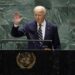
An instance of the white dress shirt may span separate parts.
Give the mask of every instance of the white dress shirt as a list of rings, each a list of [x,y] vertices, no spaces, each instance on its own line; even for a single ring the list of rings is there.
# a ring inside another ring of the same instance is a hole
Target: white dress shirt
[[[43,25],[41,27],[43,39],[44,41],[45,34],[46,22],[45,20],[44,20],[41,25]],[[37,31],[39,28],[39,23],[37,23]]]

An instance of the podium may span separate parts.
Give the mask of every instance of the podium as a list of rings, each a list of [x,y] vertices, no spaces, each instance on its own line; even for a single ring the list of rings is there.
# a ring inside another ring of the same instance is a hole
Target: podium
[[[7,50],[9,51],[4,51],[0,52],[2,53],[2,61],[3,75],[59,75],[59,56],[58,56],[52,52],[44,51],[15,51],[13,50],[11,51]],[[24,53],[27,52],[31,54],[32,53],[34,53],[36,57],[36,59],[34,65],[30,68],[22,68],[18,65],[16,60],[18,59],[16,59],[18,54],[20,53]]]
[[[2,58],[1,62],[2,60],[2,66],[1,64],[2,68],[2,74],[5,75],[60,75],[59,72],[59,53],[58,51],[54,51],[50,50],[52,51],[40,50],[35,49],[37,50],[30,49],[32,50],[27,50],[27,49],[25,50],[21,49],[17,50],[19,49],[13,49],[13,50],[11,49],[9,50],[0,50],[0,54],[2,54]],[[1,43],[2,43],[1,48],[3,48],[4,44],[4,43],[13,42],[17,43],[24,42],[26,41],[24,40],[14,40],[11,39],[7,40],[2,40]]]
[[[17,51],[13,50],[12,51],[8,50],[9,51],[4,50],[6,51],[0,50],[0,75],[74,75],[75,73],[74,64],[75,66],[74,60],[75,62],[75,56],[74,58],[75,54],[75,51],[52,51],[54,52],[50,51],[52,52],[44,51],[22,51],[18,50],[20,51],[16,50]],[[17,56],[19,52],[22,53],[27,52],[32,53],[32,52],[34,53],[36,57],[36,61],[33,67],[29,69],[23,68],[19,68],[21,67],[17,64],[16,60],[16,56]]]

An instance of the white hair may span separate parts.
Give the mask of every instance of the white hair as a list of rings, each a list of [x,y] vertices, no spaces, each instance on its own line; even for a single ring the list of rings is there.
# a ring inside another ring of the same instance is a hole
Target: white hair
[[[44,13],[45,16],[46,12],[46,8],[43,6],[36,6],[33,11],[35,12],[39,10],[42,10]]]

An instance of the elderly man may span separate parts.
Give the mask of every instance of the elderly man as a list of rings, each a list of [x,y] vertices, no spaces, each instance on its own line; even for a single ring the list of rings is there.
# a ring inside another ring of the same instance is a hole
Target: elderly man
[[[14,19],[13,22],[14,23],[11,31],[12,36],[16,37],[20,37],[25,35],[26,37],[27,35],[27,39],[30,40],[40,40],[38,41],[29,41],[28,44],[28,49],[39,49],[48,50],[46,49],[50,50],[54,49],[52,50],[60,49],[60,42],[58,34],[57,26],[49,22],[45,19],[46,15],[46,8],[43,6],[36,6],[33,11],[34,12],[34,16],[35,20],[24,25],[23,29],[19,29],[19,24],[22,19],[22,17],[15,15],[13,19]]]

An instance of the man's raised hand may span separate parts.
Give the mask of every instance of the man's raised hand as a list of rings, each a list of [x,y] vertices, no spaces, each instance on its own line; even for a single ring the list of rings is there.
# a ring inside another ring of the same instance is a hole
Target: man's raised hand
[[[23,18],[19,12],[17,10],[13,15],[13,21],[14,25],[19,25],[19,24]]]

